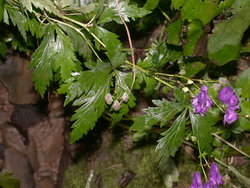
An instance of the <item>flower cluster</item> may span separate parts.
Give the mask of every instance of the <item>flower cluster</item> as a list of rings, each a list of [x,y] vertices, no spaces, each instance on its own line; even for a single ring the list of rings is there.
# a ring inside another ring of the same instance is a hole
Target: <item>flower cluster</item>
[[[219,184],[220,185],[223,185],[224,183],[221,175],[218,168],[217,163],[213,162],[211,165],[210,171],[209,174],[209,180],[203,185],[202,183],[201,176],[199,172],[196,172],[193,174],[192,183],[190,187],[191,188],[217,188]]]
[[[113,101],[113,96],[109,93],[106,94],[105,99],[106,103],[109,105],[111,105],[112,103],[112,108],[116,111],[120,110],[121,106],[121,103],[124,102],[128,102],[129,98],[128,94],[125,92],[120,99],[121,100],[117,100]]]
[[[218,97],[220,101],[227,105],[226,112],[224,118],[224,124],[229,124],[229,125],[236,121],[238,118],[238,116],[236,112],[234,111],[240,108],[239,105],[239,100],[235,93],[234,92],[231,87],[227,86],[228,87],[225,87],[219,92]]]
[[[200,91],[199,95],[192,100],[192,104],[194,108],[194,112],[198,114],[198,113],[203,116],[204,116],[206,111],[212,106],[212,100],[209,96],[208,94],[208,90],[207,86],[202,86],[200,90]]]
[[[222,102],[227,105],[226,111],[224,117],[224,124],[228,124],[229,125],[236,121],[238,118],[238,116],[235,110],[239,109],[239,100],[235,93],[234,92],[231,87],[227,86],[222,89],[221,90],[218,95],[218,99]],[[192,105],[194,108],[194,112],[203,116],[204,116],[206,111],[212,106],[212,101],[208,94],[208,90],[207,86],[202,86],[200,90],[200,91],[199,95],[195,97],[192,101]]]

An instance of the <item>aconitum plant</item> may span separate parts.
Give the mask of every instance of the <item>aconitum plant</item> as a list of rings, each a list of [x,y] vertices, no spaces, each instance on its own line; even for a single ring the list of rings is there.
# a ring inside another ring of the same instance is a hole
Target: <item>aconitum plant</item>
[[[200,173],[199,172],[195,172],[193,175],[192,179],[192,183],[190,187],[191,188],[216,188],[220,185],[222,185],[224,184],[222,175],[220,174],[217,163],[213,162],[211,165],[209,173],[209,178],[207,182],[203,185]]]
[[[225,87],[219,92],[218,97],[220,101],[227,105],[226,111],[224,117],[224,124],[228,124],[229,125],[236,121],[238,118],[238,116],[236,112],[234,111],[240,108],[239,105],[239,100],[235,93],[234,92],[231,87],[227,86],[228,87]]]
[[[208,94],[208,90],[207,86],[203,85],[200,90],[200,91],[199,95],[195,97],[192,101],[192,104],[194,108],[194,112],[203,116],[204,116],[206,111],[211,107],[213,103],[211,98],[210,98]]]

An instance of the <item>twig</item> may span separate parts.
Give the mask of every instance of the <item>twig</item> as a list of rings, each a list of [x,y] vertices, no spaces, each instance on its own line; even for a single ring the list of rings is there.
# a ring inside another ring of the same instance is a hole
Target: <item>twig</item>
[[[248,154],[241,150],[236,147],[222,138],[218,135],[214,133],[211,133],[212,135],[225,143],[231,147],[235,150],[242,154],[243,155],[250,159],[250,156]]]
[[[133,65],[133,78],[131,86],[131,90],[132,90],[135,82],[136,76],[136,66],[135,62],[134,51],[131,38],[130,34],[129,29],[126,23],[122,17],[119,10],[119,0],[116,0],[116,6],[118,15],[120,18],[122,22],[125,27],[128,39],[131,52],[131,56]]]

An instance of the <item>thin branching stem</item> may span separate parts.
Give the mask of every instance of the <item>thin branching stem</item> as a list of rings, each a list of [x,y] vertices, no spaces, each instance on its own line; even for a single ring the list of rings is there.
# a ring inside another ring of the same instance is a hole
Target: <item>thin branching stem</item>
[[[232,148],[240,153],[250,159],[250,156],[246,153],[233,145],[232,144],[228,142],[218,135],[214,133],[211,133],[212,135],[220,140],[228,145]]]
[[[88,40],[84,34],[80,31],[81,30],[77,28],[69,24],[68,24],[56,19],[48,17],[49,20],[53,21],[66,26],[71,28],[81,35],[86,42],[89,46],[98,59],[99,60],[102,62],[101,58],[99,56],[95,50],[92,45]]]
[[[119,0],[116,0],[116,4],[118,16],[119,16],[126,30],[127,35],[128,39],[131,52],[131,57],[133,65],[133,79],[131,85],[131,89],[132,91],[136,78],[136,65],[135,61],[134,50],[131,38],[130,32],[128,27],[126,23],[122,17],[119,10]]]

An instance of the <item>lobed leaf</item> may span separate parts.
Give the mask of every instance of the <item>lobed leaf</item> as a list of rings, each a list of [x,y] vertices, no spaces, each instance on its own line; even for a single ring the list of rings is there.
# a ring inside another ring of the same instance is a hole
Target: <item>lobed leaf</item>
[[[26,31],[28,28],[27,18],[19,11],[13,8],[7,7],[5,7],[6,11],[7,11],[10,18],[14,26],[18,26],[17,27],[23,37],[25,41],[27,40]]]
[[[163,126],[177,114],[181,111],[183,110],[183,106],[179,105],[178,103],[170,102],[164,99],[162,100],[153,100],[153,103],[158,107],[149,107],[146,109],[144,109],[145,114],[141,116],[137,117],[134,123],[131,127],[130,129],[136,131],[138,131],[142,129],[150,129],[151,127],[159,122],[161,122],[160,124],[161,128]]]
[[[209,153],[210,153],[211,149],[212,136],[211,134],[212,130],[212,126],[217,122],[217,118],[214,118],[212,114],[208,112],[207,111],[205,116],[201,116],[200,114],[195,114],[190,110],[189,114],[191,122],[193,135],[197,138],[197,141],[199,145],[201,150],[206,152]]]
[[[44,38],[41,44],[37,49],[33,55],[33,59],[30,63],[30,67],[35,69],[33,73],[33,81],[35,82],[35,86],[42,97],[53,78],[53,72],[58,72],[60,76],[60,80],[64,81],[65,80],[71,77],[71,73],[77,70],[75,62],[76,58],[74,53],[72,44],[71,44],[70,40],[58,27],[51,25],[48,29],[47,34]],[[56,31],[56,36],[54,35]]]
[[[83,92],[78,99],[74,101],[73,105],[81,106],[75,111],[75,113],[70,120],[75,121],[72,126],[73,130],[71,133],[70,142],[72,143],[80,139],[84,135],[82,134],[87,134],[89,130],[93,129],[98,119],[104,111],[106,107],[105,99],[105,95],[110,92],[110,87],[112,79],[111,80],[112,76],[109,74],[110,70],[106,69],[105,71],[101,71],[95,70],[81,72],[77,81],[79,84],[77,87],[79,86]],[[81,94],[75,94],[79,96]]]
[[[160,135],[164,136],[159,140],[158,139],[158,144],[156,148],[157,151],[158,149],[160,161],[159,164],[160,168],[162,169],[168,160],[171,155],[173,158],[175,154],[178,149],[182,143],[183,140],[185,136],[185,130],[186,118],[186,114],[187,110],[185,109],[176,119],[169,129]]]

